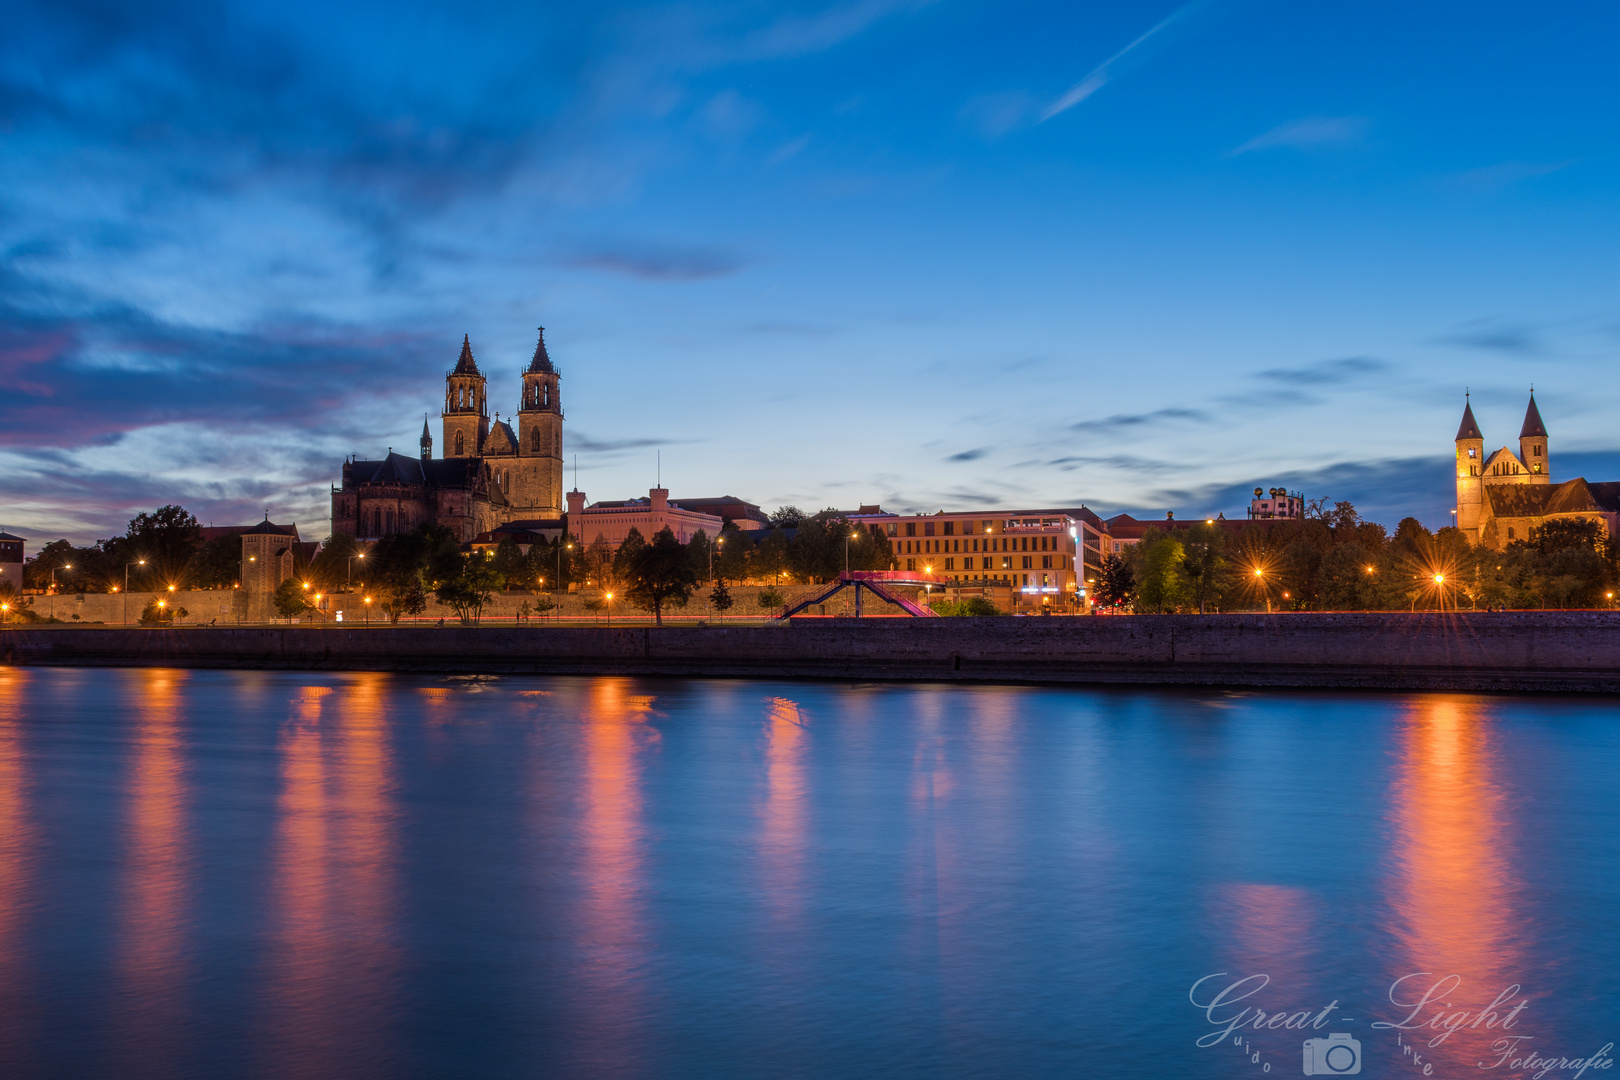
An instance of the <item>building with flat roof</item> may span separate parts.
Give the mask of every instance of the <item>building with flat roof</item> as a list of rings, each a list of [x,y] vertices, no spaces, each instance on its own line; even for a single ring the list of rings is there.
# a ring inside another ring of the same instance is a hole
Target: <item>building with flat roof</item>
[[[892,547],[895,569],[923,571],[945,576],[961,586],[1008,587],[1028,596],[1083,601],[1100,565],[1103,537],[1100,518],[1085,508],[940,512],[933,514],[886,514],[876,507],[862,507],[867,512],[848,515],[850,520],[884,533]]]
[[[700,530],[712,539],[717,537],[724,524],[722,517],[685,508],[679,502],[670,502],[668,489],[654,487],[647,498],[621,501],[607,501],[586,505],[586,494],[576,489],[567,494],[567,531],[587,547],[601,537],[615,551],[634,527],[647,541],[667,526],[681,544],[687,544]]]

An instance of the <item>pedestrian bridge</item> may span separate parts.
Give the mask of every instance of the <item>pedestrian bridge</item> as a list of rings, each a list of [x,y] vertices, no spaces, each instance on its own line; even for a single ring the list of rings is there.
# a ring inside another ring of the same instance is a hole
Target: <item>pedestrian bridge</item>
[[[863,590],[869,591],[880,599],[899,607],[914,617],[937,617],[935,612],[894,591],[894,586],[944,586],[951,583],[947,576],[918,571],[893,570],[889,571],[846,571],[833,581],[806,591],[789,600],[773,618],[780,620],[788,619],[813,605],[822,604],[846,588],[854,588],[854,617],[863,616]]]

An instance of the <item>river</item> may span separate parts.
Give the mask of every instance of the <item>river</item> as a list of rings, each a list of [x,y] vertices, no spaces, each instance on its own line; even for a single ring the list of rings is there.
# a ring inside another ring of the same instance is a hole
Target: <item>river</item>
[[[1306,1050],[1341,1070],[1352,1054],[1374,1076],[1529,1076],[1528,1053],[1582,1059],[1620,1038],[1620,703],[1607,698],[1124,690],[594,678],[457,677],[216,671],[0,668],[0,1077],[79,1077],[1252,1077],[1301,1074]]]

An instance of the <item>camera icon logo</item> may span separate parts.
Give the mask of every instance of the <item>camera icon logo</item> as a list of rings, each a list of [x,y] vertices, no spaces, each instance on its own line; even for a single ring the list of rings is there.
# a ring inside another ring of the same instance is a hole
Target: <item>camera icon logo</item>
[[[1351,1037],[1349,1033],[1332,1033],[1329,1037],[1306,1040],[1303,1046],[1303,1065],[1304,1075],[1343,1075],[1360,1074],[1362,1066],[1362,1047],[1360,1041]]]

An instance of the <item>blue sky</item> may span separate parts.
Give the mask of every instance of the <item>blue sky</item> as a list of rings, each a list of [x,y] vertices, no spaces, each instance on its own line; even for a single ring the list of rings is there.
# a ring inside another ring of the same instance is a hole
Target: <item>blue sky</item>
[[[0,525],[36,539],[106,536],[139,510],[174,500],[221,524],[271,514],[322,535],[343,455],[410,451],[468,332],[499,410],[510,410],[539,324],[564,375],[568,455],[592,499],[644,494],[661,450],[665,483],[678,495],[737,494],[763,504],[923,509],[1076,504],[1157,514],[1242,513],[1245,488],[1281,483],[1356,503],[1377,519],[1450,520],[1449,450],[1467,385],[1490,447],[1513,442],[1532,381],[1552,436],[1553,478],[1620,479],[1617,153],[1619,10],[1610,5],[900,2],[615,5],[37,4],[10,5],[0,56]]]

